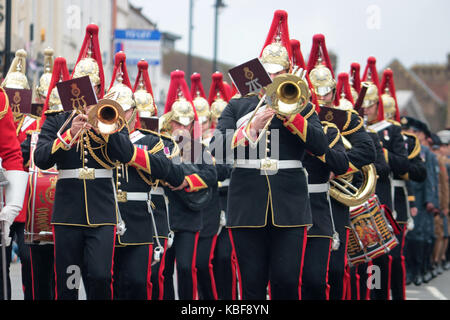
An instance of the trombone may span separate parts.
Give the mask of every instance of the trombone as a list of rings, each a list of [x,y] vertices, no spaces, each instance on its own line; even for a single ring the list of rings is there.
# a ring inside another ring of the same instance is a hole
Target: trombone
[[[119,103],[112,99],[106,98],[101,100],[87,112],[88,119],[87,123],[91,124],[101,135],[109,135],[119,131],[126,125],[125,112]],[[76,115],[85,114],[85,112],[80,110],[81,108],[74,109],[69,117],[57,132],[57,137],[63,142],[66,147],[70,149],[81,134],[85,131],[85,127],[78,131],[69,143],[65,142],[61,135],[63,133]]]
[[[299,113],[304,110],[308,103],[310,98],[310,92],[309,87],[305,79],[306,71],[300,68],[296,68],[292,73],[281,74],[274,78],[273,82],[265,88],[265,93],[256,107],[245,128],[245,131],[249,130],[252,121],[259,111],[263,103],[266,102],[267,106],[275,110],[278,115],[289,117]],[[273,118],[269,119],[264,127],[263,131],[267,130]]]

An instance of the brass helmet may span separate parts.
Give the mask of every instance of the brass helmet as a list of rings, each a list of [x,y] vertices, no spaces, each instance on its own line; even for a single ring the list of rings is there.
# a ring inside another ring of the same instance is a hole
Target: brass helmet
[[[200,123],[203,123],[210,119],[211,114],[210,109],[208,102],[205,98],[200,95],[200,92],[197,92],[197,96],[193,99],[193,103],[197,113]]]
[[[223,73],[216,71],[218,72],[213,73],[212,77],[212,81],[209,94],[209,101],[208,101],[211,105],[211,119],[215,122],[219,119],[223,111],[227,105],[229,100],[229,94],[226,89],[225,84],[223,80]]]
[[[187,126],[196,120],[198,121],[191,98],[188,86],[184,78],[185,74],[184,71],[176,70],[171,73],[171,78],[165,106],[164,115],[160,117],[159,124],[161,132],[169,132],[171,135],[172,128],[170,124],[171,121],[175,121],[185,126]],[[194,132],[194,137],[198,133]],[[201,137],[201,130],[199,134]]]
[[[135,98],[132,89],[123,83],[123,75],[121,70],[119,70],[116,79],[117,83],[110,88],[107,95],[111,94],[116,96],[115,101],[119,103],[124,111],[126,111],[132,108],[136,107]]]
[[[43,97],[45,98],[47,96],[52,76],[53,67],[54,59],[53,57],[54,53],[53,49],[49,48],[48,48],[44,50],[44,72],[40,78],[39,83],[39,84],[36,89],[38,94]]]
[[[339,100],[339,105],[335,107],[341,110],[353,110],[353,106],[352,102],[347,99],[345,95],[345,93],[342,93]]]
[[[172,115],[171,120],[173,120],[185,126],[186,126],[193,122],[194,120],[195,115],[193,107],[191,103],[185,98],[181,92],[179,92],[178,97],[178,99],[173,103],[172,108]]]
[[[101,84],[101,82],[99,74],[99,67],[97,61],[92,58],[92,51],[88,50],[88,56],[85,58],[81,59],[77,65],[76,66],[74,70],[73,78],[78,78],[86,76],[90,76],[89,77],[91,81],[92,85],[96,86]]]
[[[260,56],[261,62],[268,73],[277,73],[283,70],[289,70],[291,65],[291,51],[287,21],[287,12],[283,10],[276,10],[272,22],[266,41]]]
[[[351,86],[350,91],[351,89],[351,93],[353,100],[353,101],[357,101],[357,100],[359,96],[358,92],[357,92],[353,86]]]
[[[104,74],[101,54],[98,35],[99,33],[99,28],[96,24],[91,24],[86,27],[85,36],[79,55],[76,65],[72,74],[72,78],[77,78],[85,76],[89,76],[90,79],[93,86],[100,86],[99,98],[102,98],[104,94]]]
[[[327,67],[321,63],[318,63],[315,68],[311,70],[309,77],[312,85],[320,103],[320,98],[326,95],[330,92],[336,88],[336,82],[332,75],[331,71]]]
[[[115,101],[119,103],[122,107],[123,111],[126,111],[132,108],[136,107],[135,99],[128,73],[126,65],[126,55],[123,51],[116,53],[114,61],[114,65],[113,74],[108,92],[108,95],[111,94],[115,96]]]
[[[385,91],[381,97],[383,103],[384,113],[384,118],[387,119],[391,119],[391,120],[395,119],[396,111],[396,104],[395,100],[391,95],[388,88],[386,88]]]
[[[141,59],[137,65],[138,69],[138,73],[133,89],[137,108],[140,117],[148,118],[154,116],[158,114],[158,110],[154,100],[153,91],[148,71],[148,63],[145,59]]]
[[[366,108],[371,106],[379,102],[379,93],[378,88],[374,83],[370,81],[363,82],[368,85],[368,86],[365,97],[364,98],[363,104],[363,108]]]
[[[134,92],[134,96],[136,104],[136,106],[140,115],[143,116],[150,117],[156,114],[156,106],[154,102],[154,100],[151,94],[147,91],[143,82],[141,78],[138,89]]]
[[[51,92],[50,95],[48,105],[48,110],[56,111],[59,110],[63,110],[62,101],[61,103],[60,97],[58,91],[56,87],[54,87]]]
[[[3,87],[15,89],[30,89],[30,87],[26,75],[26,63],[27,53],[24,49],[20,49],[16,52],[15,57],[3,82],[1,86]]]
[[[217,121],[220,117],[223,111],[227,105],[228,103],[224,100],[222,98],[218,92],[217,97],[211,106],[211,116],[214,121]]]
[[[193,103],[200,123],[203,123],[209,120],[211,115],[210,110],[210,105],[206,99],[205,92],[201,80],[201,75],[195,71],[190,77],[191,81],[191,90],[190,92],[193,99]]]

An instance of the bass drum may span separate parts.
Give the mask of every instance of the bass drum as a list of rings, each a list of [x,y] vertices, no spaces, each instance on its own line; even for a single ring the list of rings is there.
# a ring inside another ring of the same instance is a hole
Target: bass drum
[[[386,217],[385,209],[380,203],[377,196],[373,195],[367,202],[359,206],[351,208],[350,216],[351,228],[348,245],[348,250],[349,264],[353,266],[361,263],[368,262],[388,252],[398,245],[398,241],[395,235],[393,228]]]
[[[53,244],[54,242],[51,224],[51,219],[55,193],[58,172],[55,167],[48,170],[41,170],[35,165],[33,156],[37,141],[38,133],[33,133],[31,138],[30,159],[30,172],[28,194],[28,202],[27,219],[25,227],[24,241],[28,244]]]

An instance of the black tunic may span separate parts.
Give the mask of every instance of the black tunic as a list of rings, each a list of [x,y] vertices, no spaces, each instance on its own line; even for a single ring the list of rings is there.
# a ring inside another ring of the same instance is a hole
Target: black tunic
[[[338,129],[332,124],[324,122],[324,131],[328,139],[329,147],[323,159],[319,159],[308,153],[305,156],[304,165],[308,172],[308,184],[319,184],[328,183],[331,171],[336,175],[340,175],[347,172],[349,163],[347,155]],[[326,191],[319,193],[309,193],[313,221],[313,225],[308,231],[308,237],[333,237],[333,224],[331,218],[330,205]]]
[[[281,227],[291,227],[310,226],[312,222],[311,212],[308,197],[307,180],[305,168],[279,169],[276,174],[264,174],[258,169],[234,168],[232,172],[228,192],[227,227],[263,227],[267,225],[269,218],[274,226]],[[321,156],[326,152],[328,144],[319,119],[311,103],[300,114],[307,126],[302,135],[294,134],[285,127],[283,121],[277,117],[274,117],[268,129],[270,133],[270,140],[267,144],[268,156],[277,160],[303,160],[306,149],[315,154]],[[237,126],[238,120],[251,113],[256,107],[259,101],[259,96],[250,96],[230,101],[219,119],[216,132],[211,144],[215,145],[213,153],[217,161],[225,161],[225,155],[231,155],[231,160],[242,159],[263,159],[266,147],[264,136],[256,148],[241,145],[233,148],[233,136],[240,130]],[[258,157],[249,157],[252,153]]]

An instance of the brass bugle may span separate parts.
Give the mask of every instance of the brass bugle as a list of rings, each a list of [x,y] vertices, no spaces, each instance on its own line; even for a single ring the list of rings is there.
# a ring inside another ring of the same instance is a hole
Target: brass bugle
[[[102,134],[112,134],[116,132],[121,130],[121,129],[125,123],[125,113],[123,109],[119,103],[114,100],[110,99],[103,99],[98,102],[98,104],[91,109],[88,114],[88,122],[94,127]]]

